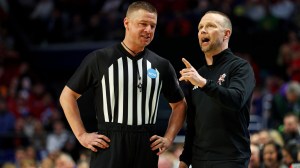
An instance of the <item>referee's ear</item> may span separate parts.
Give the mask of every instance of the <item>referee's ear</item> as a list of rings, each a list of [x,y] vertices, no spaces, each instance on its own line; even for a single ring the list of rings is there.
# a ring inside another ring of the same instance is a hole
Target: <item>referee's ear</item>
[[[128,18],[126,16],[123,21],[125,29],[127,30],[128,28]]]

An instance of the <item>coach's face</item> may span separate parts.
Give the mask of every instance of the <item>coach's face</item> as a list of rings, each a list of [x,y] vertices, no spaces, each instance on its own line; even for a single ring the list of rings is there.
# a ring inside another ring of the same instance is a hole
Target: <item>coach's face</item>
[[[211,52],[218,50],[221,48],[224,41],[224,38],[226,34],[225,31],[226,30],[223,25],[224,25],[224,19],[222,15],[212,13],[208,13],[203,16],[198,26],[198,35],[199,43],[201,48],[204,53]]]
[[[126,35],[129,40],[136,45],[142,47],[149,45],[152,40],[153,40],[157,22],[157,14],[155,13],[151,13],[145,10],[140,9],[131,13],[131,14],[124,19],[124,25],[126,29]]]

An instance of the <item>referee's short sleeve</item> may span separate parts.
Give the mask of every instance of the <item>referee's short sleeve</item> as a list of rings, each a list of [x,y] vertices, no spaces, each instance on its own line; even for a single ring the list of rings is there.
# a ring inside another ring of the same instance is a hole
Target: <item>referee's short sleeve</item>
[[[95,79],[94,73],[96,65],[95,67],[96,62],[97,63],[96,59],[96,55],[93,53],[91,53],[84,58],[80,65],[72,76],[69,80],[66,85],[71,89],[77,93],[79,94],[83,94],[86,90],[88,90],[91,85],[95,84],[96,80]]]
[[[180,86],[179,83],[177,76],[173,67],[169,61],[168,60],[164,75],[163,84],[163,94],[168,101],[168,102],[173,103],[177,102],[183,99],[184,97],[184,95]]]

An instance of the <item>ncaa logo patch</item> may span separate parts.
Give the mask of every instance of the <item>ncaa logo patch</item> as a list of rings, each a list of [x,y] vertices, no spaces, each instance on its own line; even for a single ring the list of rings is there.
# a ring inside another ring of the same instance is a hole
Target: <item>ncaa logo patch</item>
[[[149,77],[153,79],[157,77],[157,73],[155,69],[148,69],[147,74]]]

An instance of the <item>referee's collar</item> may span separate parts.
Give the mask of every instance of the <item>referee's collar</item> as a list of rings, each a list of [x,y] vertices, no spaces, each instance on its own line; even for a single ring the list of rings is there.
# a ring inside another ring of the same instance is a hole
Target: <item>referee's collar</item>
[[[121,52],[127,56],[129,58],[133,60],[137,60],[141,58],[145,55],[147,49],[145,47],[144,50],[138,53],[134,56],[133,56],[123,47],[121,43],[120,42],[117,46],[121,51]]]

